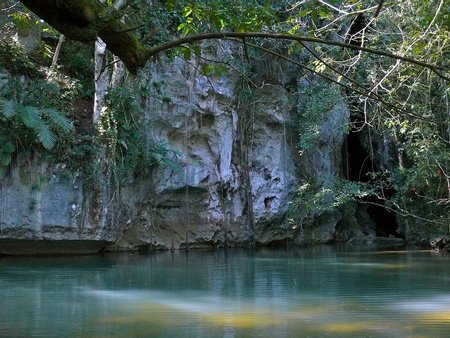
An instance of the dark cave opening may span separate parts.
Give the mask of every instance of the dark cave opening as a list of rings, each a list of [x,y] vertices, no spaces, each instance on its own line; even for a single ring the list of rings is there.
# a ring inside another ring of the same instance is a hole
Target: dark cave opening
[[[347,137],[344,147],[344,177],[351,181],[358,182],[368,182],[370,179],[368,173],[377,171],[379,169],[372,159],[369,153],[362,144],[361,133],[351,132]],[[376,236],[383,237],[399,237],[404,238],[403,235],[397,232],[398,226],[396,219],[395,213],[383,207],[384,201],[374,196],[370,196],[365,198],[359,203],[358,208],[367,214],[374,223],[375,227]],[[383,189],[384,196],[388,198],[393,196],[396,192],[392,189]]]
[[[351,44],[357,46],[362,46],[362,36],[363,32],[367,27],[370,23],[370,22],[364,14],[358,14],[353,20],[350,25],[346,33],[345,34],[345,43]]]

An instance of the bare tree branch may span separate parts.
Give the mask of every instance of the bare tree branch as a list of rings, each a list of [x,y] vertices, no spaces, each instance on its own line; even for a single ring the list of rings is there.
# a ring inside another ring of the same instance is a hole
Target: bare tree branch
[[[380,13],[385,0],[380,0],[379,5],[378,5],[373,17],[374,18],[378,17],[378,16]]]
[[[359,85],[360,89],[355,88],[349,85],[342,82],[336,80],[322,73],[316,71],[306,66],[301,63],[286,56],[271,50],[252,43],[246,43],[250,46],[264,51],[272,55],[285,60],[322,78],[339,86],[347,89],[355,93],[380,103],[400,113],[407,115],[412,116],[418,119],[430,121],[430,119],[415,113],[409,111],[405,109],[394,105],[386,101],[381,97],[377,94],[369,91],[365,88]],[[333,66],[330,68],[334,70]],[[235,40],[239,42],[241,40]]]
[[[313,37],[288,34],[276,33],[252,32],[224,32],[220,33],[206,33],[190,36],[172,41],[149,49],[146,52],[146,57],[149,58],[161,52],[187,44],[199,41],[215,39],[230,39],[235,38],[239,39],[248,38],[258,38],[271,39],[288,40],[302,42],[309,42],[322,44],[357,50],[373,54],[387,57],[411,63],[423,67],[427,68],[443,79],[450,81],[450,78],[442,73],[440,68],[422,61],[417,60],[413,58],[399,55],[388,52],[360,46],[345,43],[341,42],[322,39]]]
[[[317,1],[324,5],[342,14],[348,15],[348,12],[342,10],[322,0],[319,0]]]
[[[62,33],[59,38],[57,46],[54,53],[51,65],[50,69],[51,68],[56,68],[59,56],[62,46],[63,43],[65,39],[65,37]]]

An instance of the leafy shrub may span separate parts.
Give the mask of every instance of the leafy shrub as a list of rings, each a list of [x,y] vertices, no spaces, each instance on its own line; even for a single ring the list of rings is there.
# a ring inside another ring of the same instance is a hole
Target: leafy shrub
[[[25,149],[42,147],[47,150],[52,149],[55,144],[57,134],[67,132],[72,129],[72,124],[62,113],[54,109],[48,108],[40,108],[21,104],[17,102],[6,100],[0,100],[0,125],[3,130],[0,139],[0,178],[4,176],[7,167],[10,163],[13,155],[17,150],[18,143]]]

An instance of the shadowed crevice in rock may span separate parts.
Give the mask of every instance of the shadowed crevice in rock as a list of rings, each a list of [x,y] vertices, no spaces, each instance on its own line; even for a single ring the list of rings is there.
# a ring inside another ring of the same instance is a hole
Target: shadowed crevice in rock
[[[348,173],[344,168],[344,173],[350,181],[361,182],[367,182],[371,179],[368,173],[380,170],[382,159],[373,158],[373,157],[363,144],[362,137],[365,136],[361,133],[350,132],[345,143],[347,148],[345,151],[348,157],[344,160],[348,163],[343,167],[348,169]],[[375,231],[375,235],[381,237],[397,237],[404,238],[403,235],[397,232],[398,226],[394,212],[387,210],[383,207],[384,202],[373,196],[363,198],[363,202],[367,202],[371,204],[361,204],[357,206],[356,219],[358,223]],[[391,197],[396,193],[391,189],[386,189],[382,192],[387,198]],[[379,140],[374,137],[370,145],[373,149],[377,149]]]

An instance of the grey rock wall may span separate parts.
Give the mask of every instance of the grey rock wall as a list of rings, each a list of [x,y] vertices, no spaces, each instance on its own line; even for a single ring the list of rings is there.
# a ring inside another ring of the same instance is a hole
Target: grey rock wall
[[[0,182],[0,236],[12,238],[31,239],[58,239],[62,235],[68,239],[78,238],[78,229],[76,220],[81,204],[83,192],[81,186],[77,187],[75,181],[72,186],[62,183],[53,177],[52,169],[47,166],[45,162],[34,163],[30,166],[26,164],[26,159],[22,158],[7,177]]]
[[[339,102],[326,117],[321,123],[318,138],[302,156],[299,162],[299,171],[302,177],[306,177],[324,188],[332,188],[334,178],[341,177],[342,167],[342,147],[345,138],[344,129],[348,124],[350,117],[350,113],[348,108],[344,102]],[[314,236],[314,240],[320,242],[330,242],[334,240],[336,235],[336,225],[343,216],[338,210],[330,213],[325,213],[317,217],[313,220]]]
[[[121,248],[152,247],[159,248],[207,247],[229,245],[240,245],[250,242],[262,245],[285,238],[300,241],[302,234],[297,231],[286,231],[288,207],[303,177],[307,175],[319,178],[337,174],[341,165],[341,150],[343,139],[343,124],[347,124],[349,113],[344,105],[338,105],[322,126],[323,139],[313,150],[299,158],[296,149],[296,136],[292,126],[292,119],[296,112],[297,100],[285,87],[285,74],[271,74],[275,79],[267,82],[254,92],[250,101],[239,100],[242,87],[240,74],[231,70],[226,75],[205,77],[199,72],[200,60],[194,59],[189,62],[176,58],[148,64],[134,84],[137,90],[146,90],[145,100],[140,102],[143,116],[141,123],[150,149],[153,141],[165,143],[178,154],[179,171],[164,165],[157,167],[150,177],[139,177],[128,186],[122,188],[115,204],[90,198],[89,186],[83,186],[79,177],[72,172],[64,181],[59,174],[60,167],[47,165],[44,160],[23,168],[20,162],[0,184],[0,238],[71,240],[102,240],[116,243]],[[321,216],[313,225],[320,230],[316,241],[327,242],[334,238],[336,224],[341,217],[338,213]],[[22,179],[25,168],[39,177],[39,185]],[[233,54],[229,46],[223,45],[220,54],[213,57],[231,58]],[[107,222],[98,223],[100,213],[116,214]],[[275,64],[271,68],[281,68]]]

